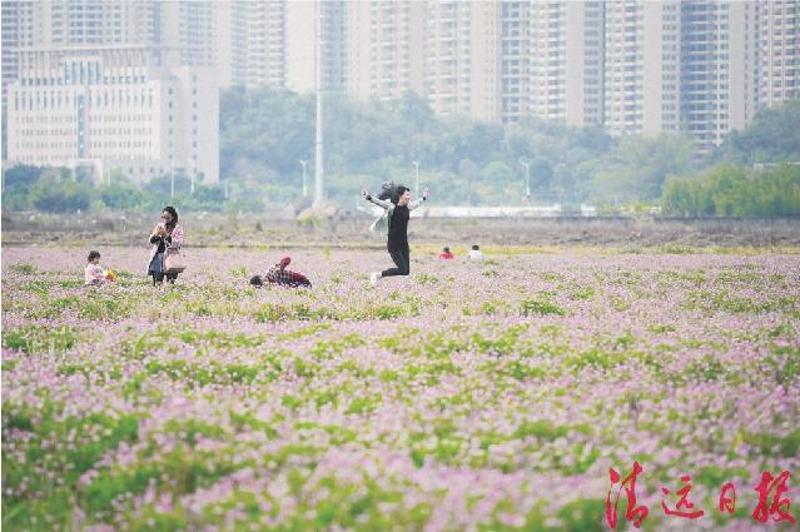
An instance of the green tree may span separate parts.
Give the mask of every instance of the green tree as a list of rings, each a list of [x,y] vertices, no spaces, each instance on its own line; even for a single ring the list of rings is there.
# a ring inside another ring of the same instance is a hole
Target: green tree
[[[788,161],[800,161],[800,130],[797,126],[800,122],[800,99],[793,99],[776,106],[763,109],[755,117],[751,125],[742,131],[732,131],[718,149],[712,154],[711,161],[716,162],[723,161],[738,164],[746,164]]]
[[[92,189],[84,183],[70,180],[63,180],[59,182],[52,178],[40,179],[32,188],[29,195],[31,204],[38,209],[46,212],[63,213],[79,210],[85,211],[90,207],[94,194]]]
[[[597,197],[602,199],[645,200],[657,199],[661,196],[663,184],[668,176],[684,174],[692,169],[693,146],[691,140],[683,136],[667,134],[662,134],[656,137],[634,136],[624,137],[619,144],[605,159],[605,164],[593,177],[593,187]]]
[[[793,216],[800,215],[800,166],[793,166],[786,164],[760,171],[752,171],[740,166],[722,164],[716,166],[704,174],[688,177],[670,179],[665,186],[661,199],[662,208],[664,213],[691,216],[721,215],[726,216]]]

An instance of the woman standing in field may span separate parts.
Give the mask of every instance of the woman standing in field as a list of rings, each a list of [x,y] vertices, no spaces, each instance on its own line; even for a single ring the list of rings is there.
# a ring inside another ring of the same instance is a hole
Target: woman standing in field
[[[423,191],[421,198],[411,202],[410,189],[404,186],[398,186],[388,191],[390,201],[386,201],[382,197],[374,198],[367,190],[362,190],[362,195],[365,199],[386,210],[385,216],[387,224],[387,249],[396,267],[377,272],[370,273],[370,283],[374,288],[381,278],[401,275],[406,276],[410,274],[410,251],[408,242],[407,231],[410,213],[428,199],[428,188]]]
[[[149,241],[152,246],[148,269],[148,275],[152,275],[154,287],[157,283],[162,283],[166,277],[168,282],[173,283],[177,277],[177,271],[168,271],[165,262],[166,257],[172,254],[178,254],[183,244],[183,230],[178,224],[178,214],[174,207],[167,206],[162,210],[161,220],[155,227],[151,233]]]

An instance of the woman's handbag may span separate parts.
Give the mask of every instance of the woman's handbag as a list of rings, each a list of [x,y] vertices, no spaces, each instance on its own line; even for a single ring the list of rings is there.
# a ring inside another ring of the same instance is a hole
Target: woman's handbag
[[[185,257],[177,250],[169,250],[165,253],[164,260],[164,273],[169,274],[175,274],[183,272],[186,268],[186,264]]]

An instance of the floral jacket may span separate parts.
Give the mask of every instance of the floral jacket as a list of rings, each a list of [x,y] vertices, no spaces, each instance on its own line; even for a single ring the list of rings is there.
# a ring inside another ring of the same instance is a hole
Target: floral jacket
[[[184,239],[183,231],[180,225],[178,223],[170,232],[168,229],[168,235],[164,241],[167,253],[178,251],[181,249]],[[152,246],[147,266],[148,270],[151,262],[158,252],[159,244],[157,241]],[[157,234],[158,227],[158,223],[152,231],[148,240]]]

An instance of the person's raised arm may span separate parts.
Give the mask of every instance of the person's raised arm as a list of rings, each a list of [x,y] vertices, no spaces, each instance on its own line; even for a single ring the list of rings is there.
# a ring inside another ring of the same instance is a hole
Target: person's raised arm
[[[421,206],[428,199],[429,195],[429,190],[427,186],[423,191],[421,197],[409,203],[408,207],[410,211],[415,209]]]
[[[166,232],[163,224],[159,223],[154,228],[149,238],[149,242],[152,244],[158,243],[164,236]]]
[[[373,196],[364,188],[362,191],[362,197],[367,200],[380,207],[387,210],[392,206],[391,202],[381,200]]]

